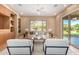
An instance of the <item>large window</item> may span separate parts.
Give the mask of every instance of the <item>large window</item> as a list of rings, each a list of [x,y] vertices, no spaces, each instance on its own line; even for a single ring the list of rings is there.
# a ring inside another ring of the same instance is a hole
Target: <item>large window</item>
[[[38,31],[46,31],[46,21],[42,20],[35,20],[33,21],[34,20],[30,21],[30,30],[33,31],[31,30]]]

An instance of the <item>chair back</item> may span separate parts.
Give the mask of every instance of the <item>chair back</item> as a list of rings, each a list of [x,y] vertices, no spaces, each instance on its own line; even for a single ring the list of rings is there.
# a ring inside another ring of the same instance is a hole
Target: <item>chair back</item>
[[[47,40],[47,42],[46,40],[44,44],[45,48],[44,46],[45,54],[52,55],[66,55],[68,51],[68,47],[69,49],[67,41],[63,40]]]
[[[9,39],[7,42],[7,48],[10,55],[27,55],[32,54],[32,45],[33,47],[31,40],[23,39]]]

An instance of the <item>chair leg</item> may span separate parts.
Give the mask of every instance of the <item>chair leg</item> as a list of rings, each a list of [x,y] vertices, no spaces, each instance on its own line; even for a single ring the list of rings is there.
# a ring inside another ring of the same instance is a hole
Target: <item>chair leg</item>
[[[69,48],[68,46],[65,54],[66,56]]]
[[[10,56],[11,54],[9,48],[7,46],[7,49]]]

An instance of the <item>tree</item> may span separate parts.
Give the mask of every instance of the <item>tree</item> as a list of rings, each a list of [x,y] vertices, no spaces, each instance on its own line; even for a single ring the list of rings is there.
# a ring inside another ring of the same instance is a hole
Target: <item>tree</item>
[[[79,32],[79,24],[75,24],[77,25],[74,25],[74,27],[77,32]]]
[[[69,29],[68,30],[68,25],[66,24],[64,24],[64,29],[67,33]]]

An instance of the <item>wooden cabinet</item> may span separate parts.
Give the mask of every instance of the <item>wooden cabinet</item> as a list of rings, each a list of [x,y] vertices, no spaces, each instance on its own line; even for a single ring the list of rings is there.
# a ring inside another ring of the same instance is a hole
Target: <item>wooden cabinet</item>
[[[12,31],[11,33],[9,29],[0,29],[0,45],[4,43],[9,39],[12,38]]]
[[[15,14],[8,9],[2,5],[0,3],[0,46],[1,46],[5,43],[6,43],[7,40],[13,38],[15,38],[15,21],[16,17],[15,19],[16,14]]]
[[[7,9],[7,8],[0,4],[0,29],[10,29],[10,32],[15,32],[15,26],[16,14]],[[4,12],[5,12],[5,13],[4,14]]]

